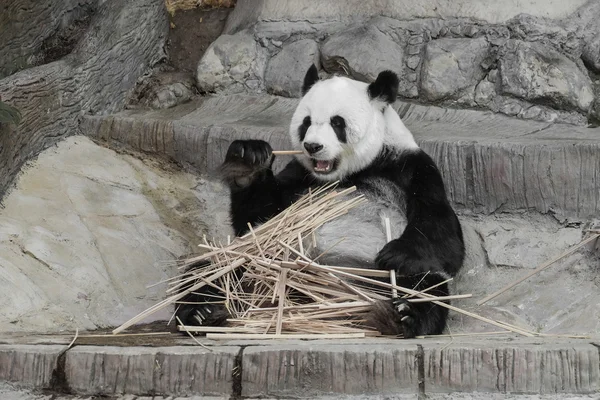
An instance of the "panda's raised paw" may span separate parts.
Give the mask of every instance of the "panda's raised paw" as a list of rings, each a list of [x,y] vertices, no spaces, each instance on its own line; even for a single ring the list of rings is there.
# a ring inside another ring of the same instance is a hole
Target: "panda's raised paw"
[[[385,335],[402,335],[403,338],[414,338],[419,332],[419,324],[417,312],[413,306],[406,299],[400,298],[395,298],[390,300],[382,300],[374,304],[373,311],[370,315],[369,325],[378,330]]]
[[[231,163],[242,164],[249,167],[262,167],[269,166],[272,162],[273,156],[270,144],[262,140],[236,140],[230,145],[225,158],[225,163]]]
[[[254,181],[261,171],[266,171],[270,169],[274,160],[271,146],[267,142],[260,140],[237,140],[232,142],[227,152],[224,163],[221,168],[221,176],[233,187],[246,187]]]

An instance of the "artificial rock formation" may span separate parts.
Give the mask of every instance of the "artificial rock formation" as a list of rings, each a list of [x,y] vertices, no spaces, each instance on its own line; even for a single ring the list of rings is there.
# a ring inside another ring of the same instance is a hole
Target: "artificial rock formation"
[[[386,3],[385,10],[381,5],[354,1],[341,5],[334,1],[324,1],[310,8],[304,0],[296,2],[277,2],[273,0],[250,1],[240,0],[229,18],[223,35],[199,63],[197,84],[200,89],[222,93],[261,93],[265,87],[273,94],[298,97],[300,92],[290,82],[300,82],[304,76],[300,68],[320,54],[320,66],[326,73],[347,75],[363,81],[372,81],[380,70],[389,69],[400,74],[400,98],[413,99],[422,103],[456,107],[483,108],[519,118],[584,125],[597,116],[592,103],[595,98],[589,73],[598,71],[598,38],[600,34],[600,3],[594,1],[560,2],[549,1],[542,7],[535,7],[535,2],[501,2],[502,10],[496,9],[501,3],[492,1],[475,5],[471,2],[459,1],[441,4],[435,0],[415,3],[399,0]],[[255,61],[239,60],[240,68],[233,68],[229,59],[237,41],[240,54],[251,54]],[[266,74],[262,75],[264,59],[268,65]],[[306,58],[301,64],[298,60],[303,54]],[[299,49],[292,55],[289,49]]]
[[[54,43],[55,56],[48,59],[49,63],[22,70],[0,80],[0,95],[4,101],[18,108],[24,116],[18,128],[11,127],[11,132],[0,134],[0,197],[4,193],[23,164],[42,150],[56,143],[62,138],[76,132],[79,117],[88,113],[95,114],[112,112],[122,109],[127,95],[134,87],[139,77],[164,56],[163,46],[167,36],[168,24],[163,2],[159,0],[107,1],[95,6],[93,2],[73,2],[13,0],[7,9],[14,14],[2,13],[2,18],[10,18],[0,23],[0,28],[21,35],[14,43],[20,48],[19,41],[41,34],[40,29],[59,29],[57,34],[62,34],[59,27],[72,21],[77,12],[69,13],[69,9],[86,10],[94,5],[94,12],[90,14],[85,26],[65,43]],[[19,53],[16,47],[2,47],[3,55],[8,54],[8,62],[1,56],[5,75],[30,64],[15,61],[20,57],[33,57],[37,48],[45,49],[34,40],[32,54]],[[55,37],[45,31],[43,37]],[[45,20],[54,23],[41,26]],[[0,38],[7,37],[0,31]]]

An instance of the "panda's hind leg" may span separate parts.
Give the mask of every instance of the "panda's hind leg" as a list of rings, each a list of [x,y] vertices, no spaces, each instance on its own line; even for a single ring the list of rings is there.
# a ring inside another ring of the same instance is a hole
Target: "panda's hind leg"
[[[430,302],[410,302],[408,298],[403,298],[403,294],[399,293],[397,298],[375,302],[373,311],[370,315],[369,325],[386,335],[401,335],[405,338],[411,338],[421,335],[431,335],[440,334],[444,331],[448,314],[448,309]],[[407,276],[397,276],[397,285],[403,287],[420,291],[427,289],[426,293],[435,296],[448,296],[449,291],[446,274],[429,271]]]
[[[229,317],[230,319],[230,314],[222,301],[223,295],[219,290],[209,285],[207,285],[197,290],[187,294],[179,300],[176,304],[175,316],[185,325],[192,326],[225,326]],[[207,266],[208,262],[203,262],[187,267],[186,272],[203,268]]]

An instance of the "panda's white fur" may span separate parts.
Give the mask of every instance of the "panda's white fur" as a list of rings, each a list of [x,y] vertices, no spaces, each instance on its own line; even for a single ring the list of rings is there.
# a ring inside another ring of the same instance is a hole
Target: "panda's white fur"
[[[314,174],[318,180],[333,181],[341,179],[368,166],[380,152],[385,144],[401,152],[419,149],[411,133],[405,126],[392,106],[377,99],[370,99],[367,90],[368,84],[343,77],[334,77],[315,84],[300,101],[292,117],[289,132],[294,148],[303,150],[304,154],[295,157],[308,169],[312,170],[314,164],[302,144],[308,142],[322,144],[323,148],[314,158],[328,160],[337,159],[339,163],[337,169],[328,174]],[[322,226],[316,234],[316,246],[311,253],[312,257],[322,254],[320,261],[331,265],[350,266],[359,264],[366,268],[373,267],[374,258],[387,242],[385,219],[389,218],[393,237],[400,237],[406,225],[406,219],[402,205],[403,192],[384,179],[373,178],[370,183],[369,191],[361,191],[368,202],[352,209],[346,214]],[[331,117],[337,115],[345,119],[347,143],[340,142],[330,123]],[[302,141],[298,134],[298,127],[306,116],[310,116],[312,122]]]
[[[380,152],[385,143],[402,150],[419,149],[411,133],[404,125],[395,110],[389,105],[377,99],[371,100],[367,92],[368,84],[344,77],[334,77],[316,83],[300,101],[292,117],[289,130],[292,145],[296,148],[304,151],[304,155],[298,155],[297,159],[309,170],[314,169],[310,157],[302,145],[302,142],[318,143],[325,147],[311,158],[326,160],[338,159],[339,163],[337,169],[326,175],[315,175],[319,179],[325,181],[335,181],[361,170],[370,164]],[[340,115],[346,122],[347,144],[339,141],[330,123],[331,116]],[[297,131],[299,126],[307,115],[311,117],[311,125],[301,143]]]

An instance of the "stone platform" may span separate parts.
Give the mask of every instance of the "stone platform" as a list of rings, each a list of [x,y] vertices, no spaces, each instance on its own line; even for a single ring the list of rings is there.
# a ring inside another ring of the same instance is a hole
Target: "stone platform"
[[[486,111],[449,109],[398,102],[396,107],[408,128],[413,132],[417,141],[436,161],[442,171],[451,199],[456,206],[477,213],[535,211],[556,216],[560,220],[583,220],[598,217],[600,209],[600,184],[597,172],[600,168],[600,128],[588,128],[579,126],[516,119]],[[177,161],[192,164],[204,172],[211,172],[221,163],[232,140],[256,138],[269,141],[275,149],[289,149],[287,127],[298,100],[273,96],[232,95],[205,98],[167,110],[136,111],[131,110],[108,116],[86,116],[81,125],[83,133],[93,138],[123,143],[143,151],[166,154]]]
[[[113,345],[77,345],[65,351],[71,338],[64,336],[28,336],[4,334],[0,339],[0,381],[17,384],[20,389],[56,391],[73,395],[118,396],[125,394],[136,396],[215,396],[219,398],[342,398],[421,398],[425,395],[432,395],[436,398],[449,398],[467,392],[479,393],[481,399],[501,395],[538,395],[541,400],[547,395],[590,395],[595,399],[600,393],[600,372],[599,339],[535,339],[496,335],[489,338],[465,337],[405,340],[385,339],[323,340],[215,341],[201,340],[206,347],[200,347],[186,337],[174,334],[157,341],[149,337],[138,337],[134,346],[125,346],[116,338]],[[79,341],[87,343],[83,336]]]

